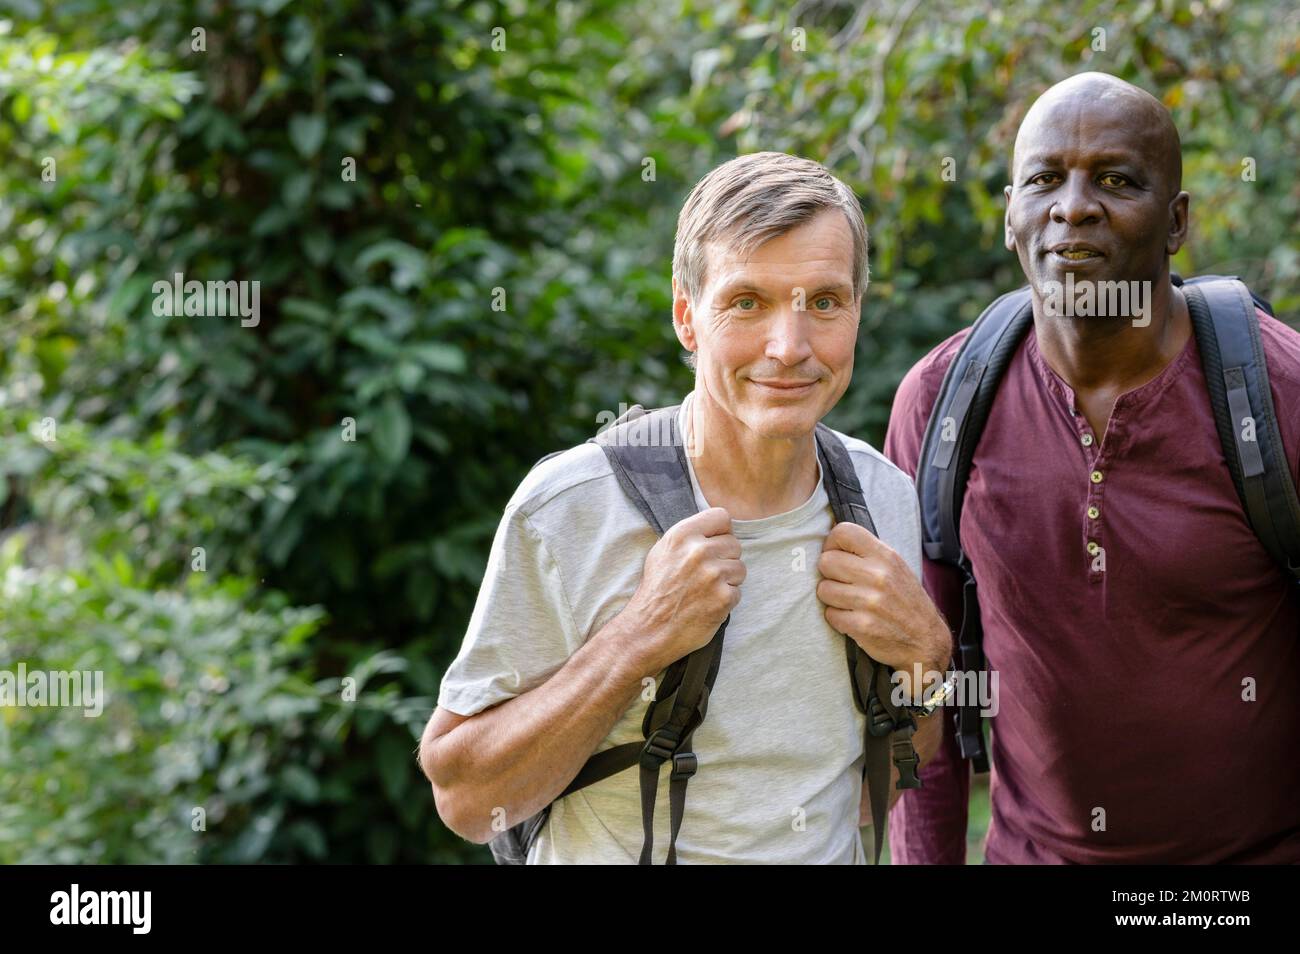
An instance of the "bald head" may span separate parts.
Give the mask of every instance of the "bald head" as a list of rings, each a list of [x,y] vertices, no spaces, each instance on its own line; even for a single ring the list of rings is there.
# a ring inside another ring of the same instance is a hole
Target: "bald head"
[[[1037,290],[1070,274],[1096,281],[1146,281],[1168,284],[1168,258],[1178,252],[1187,236],[1189,194],[1181,190],[1181,146],[1169,112],[1151,94],[1110,75],[1084,72],[1050,88],[1030,108],[1018,132],[1012,164],[1012,183],[1006,187],[1006,247],[1016,252],[1030,284]]]
[[[1090,127],[1104,126],[1123,135],[1133,149],[1141,153],[1162,179],[1168,197],[1180,192],[1182,167],[1180,138],[1168,109],[1148,92],[1114,76],[1097,72],[1085,72],[1059,82],[1043,93],[1026,114],[1016,137],[1012,163],[1012,181],[1018,181],[1021,160],[1030,153],[1054,148],[1063,141],[1083,133]]]

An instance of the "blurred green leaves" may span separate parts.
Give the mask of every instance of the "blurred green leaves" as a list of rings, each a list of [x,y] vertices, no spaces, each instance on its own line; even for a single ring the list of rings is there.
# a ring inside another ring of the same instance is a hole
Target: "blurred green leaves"
[[[996,4],[684,3],[672,7],[593,0],[550,6],[428,0],[334,0],[327,4],[201,0],[26,0],[27,17],[0,24],[0,538],[6,539],[3,649],[57,662],[96,661],[123,687],[111,717],[64,725],[61,713],[5,715],[7,731],[33,750],[18,772],[0,772],[0,860],[483,860],[484,854],[441,829],[412,751],[463,632],[503,505],[538,456],[589,437],[600,413],[624,402],[670,403],[691,386],[672,331],[669,274],[676,214],[697,178],[736,153],[775,148],[825,161],[860,195],[871,232],[872,262],[853,383],[829,423],[879,444],[897,383],[918,357],[1023,278],[1002,242],[1002,186],[1018,118],[1047,84],[1085,68],[1117,73],[1165,97],[1183,133],[1194,237],[1175,267],[1241,273],[1285,315],[1300,306],[1297,163],[1300,50],[1295,12],[1281,2],[1185,4],[1029,1],[1008,12]],[[262,323],[153,315],[150,287],[179,271],[191,279],[260,281]],[[192,836],[184,806],[220,798],[227,818]],[[337,704],[346,672],[366,686],[353,709]],[[70,753],[86,747],[113,754],[78,767]],[[1094,27],[1106,28],[1107,50],[1091,49]],[[57,423],[57,442],[38,438],[44,420]],[[206,51],[191,48],[195,26],[206,29]],[[1254,158],[1257,178],[1242,180],[1242,158]],[[206,571],[191,570],[194,547],[205,551]]]

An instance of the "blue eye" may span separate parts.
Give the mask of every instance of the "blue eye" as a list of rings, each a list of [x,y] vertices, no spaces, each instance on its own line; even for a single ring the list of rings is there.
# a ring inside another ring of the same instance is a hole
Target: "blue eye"
[[[821,310],[828,310],[834,306],[834,300],[828,296],[819,296],[814,303]],[[825,306],[817,304],[821,302],[826,302]]]
[[[752,310],[751,308],[744,305],[745,302],[756,304],[755,300],[751,297],[742,297],[744,298],[737,299],[735,303],[742,310]]]

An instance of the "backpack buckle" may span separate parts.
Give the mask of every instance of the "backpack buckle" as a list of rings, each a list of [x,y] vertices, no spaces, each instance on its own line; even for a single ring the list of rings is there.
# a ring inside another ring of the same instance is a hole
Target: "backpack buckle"
[[[916,751],[910,742],[897,742],[893,743],[894,753],[894,763],[899,769],[899,779],[897,783],[897,789],[918,789],[922,787],[917,770],[919,766],[919,761]]]
[[[922,785],[918,775],[919,757],[912,740],[914,729],[914,722],[899,730],[891,745],[893,761],[899,772],[899,778],[896,788],[901,790],[906,789],[920,789]]]
[[[694,752],[683,752],[672,755],[673,769],[670,776],[670,780],[686,780],[696,774],[698,767],[698,760]]]
[[[888,735],[895,730],[895,722],[885,708],[879,697],[873,694],[869,702],[867,714],[869,732],[874,737],[880,737]]]
[[[674,751],[680,741],[677,734],[662,726],[654,732],[647,740],[640,757],[640,762],[643,767],[657,770],[663,763],[674,756]]]

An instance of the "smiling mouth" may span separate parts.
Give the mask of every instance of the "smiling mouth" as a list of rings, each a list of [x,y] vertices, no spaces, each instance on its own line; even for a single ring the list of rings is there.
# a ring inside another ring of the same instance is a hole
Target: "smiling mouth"
[[[1057,246],[1049,251],[1055,255],[1068,261],[1079,262],[1087,261],[1104,257],[1100,251],[1090,246],[1065,244]]]
[[[762,387],[770,390],[788,392],[798,392],[811,387],[817,383],[816,381],[799,382],[795,381],[769,381],[767,382],[756,379],[751,379],[751,382]]]

